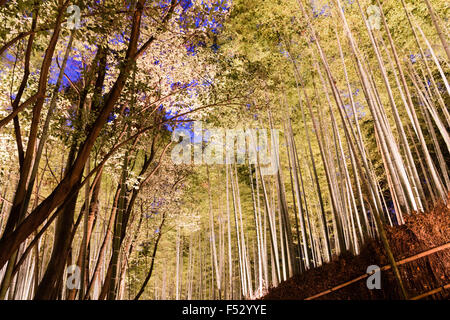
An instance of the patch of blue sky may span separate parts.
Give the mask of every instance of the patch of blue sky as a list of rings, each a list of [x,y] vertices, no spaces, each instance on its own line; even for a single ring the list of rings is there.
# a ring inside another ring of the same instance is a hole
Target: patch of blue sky
[[[117,115],[113,113],[110,113],[107,119],[107,122],[110,123],[114,121],[117,117]]]
[[[64,72],[65,76],[62,79],[62,86],[58,89],[60,90],[70,85],[68,78],[73,82],[77,82],[81,78],[82,72],[82,62],[77,59],[73,56],[69,56],[66,65]],[[56,61],[56,58],[53,58],[52,64],[50,72],[49,83],[55,85],[56,85],[60,70]],[[58,62],[60,67],[64,59],[60,57]]]
[[[166,84],[170,85],[174,82],[173,78],[169,75],[166,75]]]
[[[354,96],[357,96],[359,94],[360,90],[359,88],[356,88],[354,92],[352,92],[353,97]],[[345,91],[342,95],[343,97],[348,98],[349,96],[348,91]]]
[[[73,127],[73,122],[71,120],[67,119],[65,122],[66,126],[70,128],[71,130]]]
[[[2,69],[0,69],[0,74],[3,74],[6,70],[4,69],[11,69],[14,62],[16,58],[12,55],[6,51],[6,53],[4,57],[6,61],[5,61],[6,63],[4,64]]]
[[[171,0],[160,0],[156,5],[161,8],[164,9],[164,8],[168,8],[171,2]]]
[[[208,87],[212,85],[212,81],[211,81],[207,79],[206,79],[200,84],[203,85],[201,86]]]
[[[16,59],[13,55],[8,52],[7,52],[5,56],[8,61],[10,62],[14,62]]]
[[[211,47],[210,47],[213,52],[216,53],[217,53],[220,48],[220,47],[219,45],[215,43],[216,44],[211,45]]]
[[[76,114],[75,110],[68,110],[68,116],[65,122],[66,127],[68,127],[71,131],[74,127],[73,123],[73,119],[77,118],[76,117]]]
[[[355,3],[355,0],[344,0],[346,1],[342,1],[341,5],[342,7],[342,11],[345,11],[346,8],[348,8],[352,7],[353,3]]]
[[[192,0],[180,0],[180,6],[182,7],[183,11],[185,11],[192,7],[193,5],[193,4]]]
[[[317,8],[315,4],[315,2],[313,2],[313,7],[312,9],[314,18],[317,18],[321,16],[323,17],[327,17],[331,15],[330,10],[330,6],[327,4],[324,5],[320,7],[320,9]]]
[[[358,101],[355,102],[355,103],[356,118],[359,119],[363,118],[366,114],[364,105],[363,105]],[[347,104],[343,106],[345,107],[344,108],[348,118],[352,118],[355,117],[355,115],[353,111],[353,106],[352,108],[351,104]]]

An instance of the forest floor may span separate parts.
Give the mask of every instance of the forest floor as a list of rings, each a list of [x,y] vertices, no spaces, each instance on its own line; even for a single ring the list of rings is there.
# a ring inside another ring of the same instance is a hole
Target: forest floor
[[[347,282],[365,274],[369,265],[377,265],[381,267],[389,264],[381,242],[373,241],[362,247],[360,255],[356,256],[346,252],[342,254],[331,262],[310,270],[281,283],[276,287],[271,289],[262,299],[273,300],[279,300],[306,299]],[[450,200],[448,205],[440,204],[428,213],[414,214],[406,217],[404,225],[386,228],[388,238],[396,261],[411,257],[433,248],[450,243]],[[410,299],[450,283],[450,249],[446,249],[401,265],[399,269]],[[366,300],[397,299],[401,298],[398,286],[391,270],[381,271],[381,289],[368,289],[366,283],[367,277],[336,290],[315,298],[325,300]],[[423,299],[450,299],[450,292],[448,288]]]

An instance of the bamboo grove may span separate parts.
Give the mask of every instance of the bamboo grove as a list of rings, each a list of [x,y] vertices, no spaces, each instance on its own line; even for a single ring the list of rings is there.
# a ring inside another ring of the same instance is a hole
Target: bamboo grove
[[[368,241],[381,241],[403,298],[409,298],[386,236],[385,226],[403,225],[405,216],[425,212],[449,198],[450,182],[448,167],[450,163],[449,60],[447,8],[438,1],[335,0],[325,1],[284,0],[267,2],[261,0],[207,1],[100,1],[93,5],[83,1],[0,1],[0,12],[8,23],[1,33],[2,93],[0,127],[2,138],[0,201],[0,299],[137,299],[252,299],[262,297],[268,289],[294,276],[334,260],[344,251],[357,255]],[[280,129],[280,140],[268,139],[277,170],[273,175],[266,175],[261,160],[237,162],[235,158],[225,164],[176,164],[169,156],[174,146],[173,131],[180,127],[192,132],[192,121],[203,121],[208,127]],[[67,29],[68,7],[74,3],[82,8],[83,29]],[[12,23],[17,15],[29,17],[22,26]],[[81,71],[75,75],[69,72],[76,65]]]

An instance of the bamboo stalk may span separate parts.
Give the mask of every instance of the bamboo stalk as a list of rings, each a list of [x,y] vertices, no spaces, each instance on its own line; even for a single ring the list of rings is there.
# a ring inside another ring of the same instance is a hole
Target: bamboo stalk
[[[425,251],[415,255],[398,261],[397,265],[405,264],[430,255],[434,253],[442,251],[450,248],[450,242],[445,244]],[[312,300],[322,296],[338,290],[359,281],[366,278],[372,274],[365,274],[351,280],[329,289],[309,297],[308,297],[303,300]],[[391,265],[387,265],[380,268],[380,271],[385,271],[391,269]]]

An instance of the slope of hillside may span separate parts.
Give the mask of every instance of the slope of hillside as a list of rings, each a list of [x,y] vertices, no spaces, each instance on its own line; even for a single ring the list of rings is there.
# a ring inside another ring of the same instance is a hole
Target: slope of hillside
[[[308,298],[345,300],[364,299],[400,299],[400,294],[391,270],[381,271],[381,289],[368,290],[366,283],[366,278],[356,281],[337,290],[329,292],[318,297],[313,297],[365,274],[368,266],[373,265],[384,266],[388,264],[381,244],[374,241],[367,244],[362,250],[360,256],[354,256],[349,253],[345,253],[332,262],[306,272],[281,283],[278,287],[270,289],[267,295],[262,298],[273,300],[282,299],[304,299]],[[450,243],[450,205],[440,204],[430,212],[408,216],[404,225],[391,228],[387,228],[388,238],[397,261],[414,256],[426,251]],[[410,298],[419,296],[434,289],[442,287],[450,283],[450,252],[448,248],[400,265],[401,274]],[[428,299],[445,299],[450,297],[448,288],[423,298]]]

